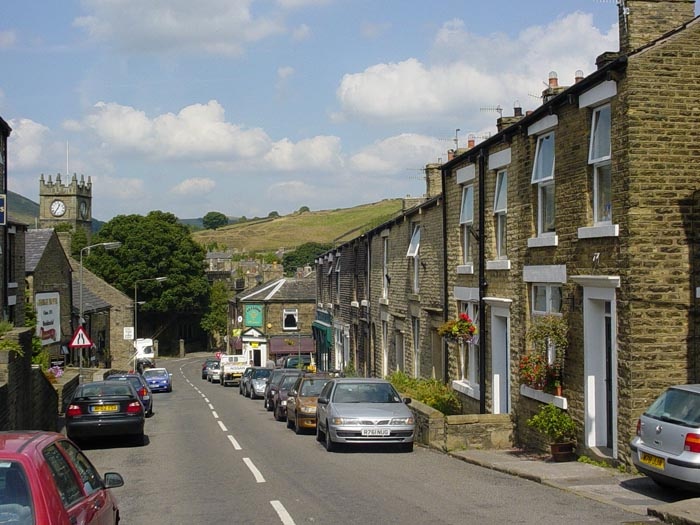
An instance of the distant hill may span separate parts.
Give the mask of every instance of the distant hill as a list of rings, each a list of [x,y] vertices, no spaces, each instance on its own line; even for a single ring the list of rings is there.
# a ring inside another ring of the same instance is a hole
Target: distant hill
[[[307,242],[330,243],[341,243],[354,237],[393,218],[402,211],[403,199],[390,199],[345,209],[298,212],[276,218],[267,218],[240,222],[214,230],[201,230],[193,233],[194,240],[206,246],[214,242],[229,249],[247,252],[272,252],[282,248],[290,251]]]

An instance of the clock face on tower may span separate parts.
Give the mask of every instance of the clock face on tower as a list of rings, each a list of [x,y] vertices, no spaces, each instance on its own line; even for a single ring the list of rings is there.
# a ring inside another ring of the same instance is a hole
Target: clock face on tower
[[[51,214],[57,217],[63,216],[66,211],[66,206],[64,202],[58,199],[57,199],[52,202],[50,206],[50,210]]]
[[[79,210],[80,218],[84,220],[88,218],[89,213],[88,212],[88,205],[86,201],[81,201],[79,206]]]

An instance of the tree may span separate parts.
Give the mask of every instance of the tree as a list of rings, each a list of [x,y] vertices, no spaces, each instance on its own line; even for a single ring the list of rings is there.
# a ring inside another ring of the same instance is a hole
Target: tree
[[[298,210],[300,214],[303,213],[310,212],[310,208],[307,206],[303,206]]]
[[[228,289],[224,281],[215,281],[210,288],[209,304],[206,312],[203,316],[201,322],[201,328],[209,334],[210,346],[214,348],[218,347],[222,336],[226,334],[227,327],[228,307]]]
[[[229,222],[227,216],[220,212],[212,211],[206,214],[202,219],[203,227],[206,229],[216,229],[220,227],[228,225]]]
[[[268,218],[279,218],[280,216],[278,212],[276,211],[272,211],[268,214]]]
[[[284,255],[282,261],[284,270],[287,275],[291,275],[295,272],[297,268],[302,267],[313,262],[317,256],[333,248],[333,245],[328,243],[321,243],[309,242],[300,246],[295,250]]]
[[[121,241],[121,247],[115,250],[92,249],[84,261],[84,265],[103,279],[126,294],[133,297],[135,284],[138,280],[138,299],[146,302],[139,306],[139,311],[163,313],[168,312],[203,312],[209,296],[209,286],[204,273],[203,263],[205,256],[204,249],[193,240],[187,227],[179,223],[173,214],[153,210],[147,216],[133,215],[120,215],[105,223],[92,240],[93,244],[112,241]],[[143,281],[157,277],[168,277],[166,282]]]

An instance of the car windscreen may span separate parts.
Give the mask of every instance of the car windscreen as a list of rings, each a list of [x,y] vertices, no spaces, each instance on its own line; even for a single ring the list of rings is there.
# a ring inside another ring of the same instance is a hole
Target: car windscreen
[[[4,516],[9,519],[8,523],[33,523],[33,508],[30,489],[25,471],[18,462],[2,460],[0,463],[0,485],[2,488],[0,492],[0,518]],[[19,521],[13,521],[16,516]],[[0,522],[5,523],[4,519]]]
[[[306,397],[319,396],[321,391],[329,379],[305,379],[302,383],[300,395]]]
[[[281,390],[282,389],[289,389],[293,386],[296,381],[298,377],[299,376],[291,375],[285,375],[280,385]]]
[[[142,374],[144,378],[166,378],[169,376],[168,375],[167,371],[163,370],[145,370]]]
[[[401,399],[391,384],[385,383],[339,383],[336,388],[333,394],[333,402],[338,403],[400,403]]]
[[[122,382],[113,381],[109,382],[93,383],[80,386],[76,391],[75,398],[97,398],[113,396],[129,396],[133,395],[132,391],[129,387],[129,385]]]
[[[682,389],[670,388],[660,395],[644,414],[656,419],[690,427],[700,427],[700,394]]]
[[[254,379],[258,379],[262,378],[269,377],[271,373],[271,369],[258,369],[254,371],[252,376]]]

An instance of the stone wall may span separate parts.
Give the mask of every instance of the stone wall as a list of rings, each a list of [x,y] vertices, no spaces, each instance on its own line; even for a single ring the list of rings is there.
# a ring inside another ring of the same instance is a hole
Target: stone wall
[[[31,370],[31,419],[29,428],[42,430],[53,431],[57,430],[58,426],[58,404],[59,396],[56,390],[38,365],[32,365]]]

